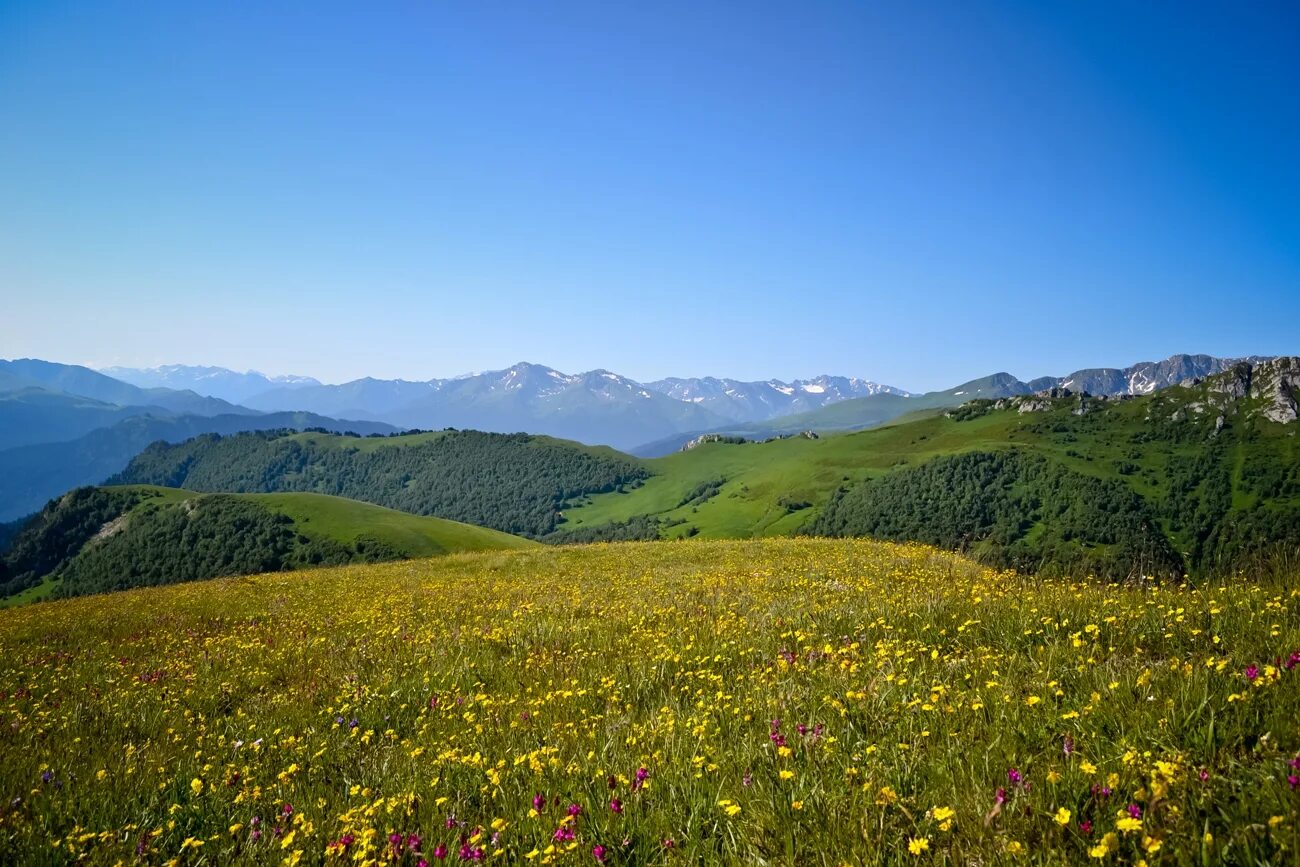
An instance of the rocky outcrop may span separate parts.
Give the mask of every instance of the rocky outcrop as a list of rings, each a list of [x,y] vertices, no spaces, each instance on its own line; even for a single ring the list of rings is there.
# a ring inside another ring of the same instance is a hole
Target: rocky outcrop
[[[681,451],[685,452],[706,444],[713,443],[718,443],[739,444],[749,442],[747,439],[737,436],[732,436],[715,433],[707,433],[691,439],[682,446]]]
[[[1207,380],[1207,392],[1212,396],[1219,396],[1231,401],[1246,397],[1250,392],[1253,369],[1251,363],[1243,362],[1235,365],[1223,373]]]
[[[1086,392],[1077,392],[1066,387],[1054,386],[1029,395],[1000,399],[993,404],[994,409],[1004,409],[1013,408],[1021,414],[1045,411],[1061,407],[1063,402],[1076,397],[1071,413],[1075,415],[1083,415],[1093,410],[1099,403],[1107,400],[1106,396],[1094,396]]]
[[[1053,385],[1030,394],[1005,397],[995,400],[973,401],[946,413],[949,418],[964,420],[995,410],[1011,410],[1023,414],[1065,409],[1078,416],[1105,408],[1110,402],[1143,399],[1153,400],[1147,411],[1147,422],[1161,416],[1175,422],[1199,419],[1213,422],[1212,437],[1241,417],[1262,417],[1279,424],[1288,424],[1300,418],[1300,357],[1284,356],[1275,358],[1251,359],[1232,363],[1220,372],[1203,378],[1193,376],[1179,382],[1183,390],[1168,393],[1167,398],[1149,398],[1133,394],[1095,395],[1060,385]]]
[[[1250,384],[1252,394],[1264,401],[1261,411],[1265,417],[1276,423],[1287,424],[1297,420],[1297,395],[1300,391],[1300,357],[1284,356],[1260,363],[1254,367]]]
[[[1265,360],[1255,356],[1239,359],[1228,359],[1202,355],[1177,354],[1159,362],[1140,362],[1124,369],[1102,368],[1080,370],[1061,378],[1058,383],[1077,391],[1085,391],[1092,394],[1115,396],[1122,394],[1137,395],[1149,394],[1176,384],[1180,385],[1214,375],[1244,363],[1248,366]]]
[[[1203,398],[1190,400],[1176,407],[1170,418],[1175,421],[1182,421],[1193,415],[1201,416],[1211,412],[1214,419],[1214,434],[1218,433],[1235,417],[1241,414],[1262,416],[1275,423],[1288,424],[1297,420],[1297,396],[1300,392],[1300,359],[1291,355],[1263,360],[1238,362],[1219,374],[1208,377],[1193,386],[1203,388]]]

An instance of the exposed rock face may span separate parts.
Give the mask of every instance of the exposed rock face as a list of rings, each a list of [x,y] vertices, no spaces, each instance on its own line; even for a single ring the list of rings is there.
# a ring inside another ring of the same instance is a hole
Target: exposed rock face
[[[109,538],[117,534],[123,530],[127,523],[128,515],[124,514],[104,524],[100,529],[89,541],[93,542]]]
[[[1178,354],[1160,362],[1141,362],[1124,369],[1104,368],[1080,370],[1060,379],[1059,384],[1079,391],[1112,396],[1123,394],[1137,395],[1148,394],[1166,387],[1217,374],[1238,365],[1256,363],[1263,361],[1259,356],[1242,359],[1226,359],[1203,355]]]
[[[707,433],[690,440],[682,446],[681,451],[688,451],[705,444],[712,443],[743,443],[748,441],[743,438],[714,433]]]
[[[1022,414],[1044,411],[1053,408],[1049,400],[1035,397],[1030,397],[1016,401],[1017,411]]]
[[[1068,388],[1060,386],[1055,386],[1039,391],[1030,396],[1009,398],[1000,400],[993,406],[997,409],[1015,407],[1021,414],[1050,410],[1059,404],[1053,402],[1078,396],[1077,405],[1070,411],[1076,415],[1084,415],[1095,407],[1094,401],[1107,400],[1105,396],[1095,398],[1086,392],[1078,393]]]
[[[1300,418],[1300,357],[1284,356],[1275,358],[1259,359],[1254,358],[1229,364],[1222,371],[1204,378],[1194,376],[1181,380],[1179,384],[1194,391],[1162,405],[1161,412],[1174,422],[1182,422],[1195,417],[1214,419],[1213,437],[1243,413],[1259,416],[1280,424],[1288,424]],[[1072,414],[1081,416],[1104,407],[1110,402],[1136,399],[1136,394],[1096,395],[1057,384],[1026,395],[1004,397],[984,404],[994,410],[1014,410],[1020,414],[1033,413],[1069,407]],[[1194,366],[1195,356],[1185,364],[1163,363],[1151,367],[1166,367],[1177,373]],[[1148,409],[1147,420],[1151,420],[1154,406]]]
[[[1284,356],[1255,365],[1251,382],[1251,393],[1264,399],[1265,403],[1262,413],[1267,418],[1277,423],[1286,424],[1297,420],[1297,395],[1300,391],[1300,357]]]
[[[1212,395],[1220,395],[1230,400],[1238,400],[1247,396],[1250,392],[1252,373],[1252,364],[1243,362],[1235,365],[1223,374],[1212,379],[1207,386],[1208,392]]]
[[[1256,413],[1273,422],[1287,424],[1297,420],[1297,396],[1300,392],[1300,359],[1291,355],[1264,360],[1239,362],[1221,373],[1204,379],[1205,399],[1189,402],[1175,411],[1172,420],[1183,421],[1189,414],[1204,415],[1208,409],[1215,414],[1214,434],[1221,431],[1230,418],[1241,412]]]

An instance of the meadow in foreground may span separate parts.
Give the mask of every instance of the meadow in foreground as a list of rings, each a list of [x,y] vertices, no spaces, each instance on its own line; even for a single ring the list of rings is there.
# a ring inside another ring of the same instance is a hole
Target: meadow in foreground
[[[0,859],[7,863],[537,863],[1143,863],[1286,863],[1296,859],[1300,772],[1300,591],[1244,581],[1193,588],[1036,581],[990,570],[922,546],[850,541],[773,540],[760,542],[647,543],[489,554],[198,583],[32,606],[0,614]]]

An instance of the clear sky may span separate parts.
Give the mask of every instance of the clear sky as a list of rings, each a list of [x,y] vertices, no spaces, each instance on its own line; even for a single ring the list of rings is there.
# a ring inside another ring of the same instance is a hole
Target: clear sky
[[[339,381],[364,375],[423,379],[535,360],[571,372],[602,366],[636,378],[704,374],[758,378],[848,373],[921,390],[1003,369],[1025,378],[1198,351],[1224,355],[1300,352],[1300,3],[970,2],[375,2],[232,3],[0,0],[0,354],[95,364],[208,363]]]

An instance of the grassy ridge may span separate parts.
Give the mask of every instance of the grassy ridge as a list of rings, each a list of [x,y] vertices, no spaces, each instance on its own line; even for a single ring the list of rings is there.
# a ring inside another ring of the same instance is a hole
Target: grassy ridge
[[[1247,401],[1226,412],[1223,429],[1217,429],[1217,410],[1209,404],[1208,383],[1195,388],[1173,387],[1146,398],[1093,403],[1087,413],[1077,414],[1078,398],[1047,401],[1041,411],[1019,413],[1016,408],[996,409],[988,402],[943,415],[919,414],[873,430],[808,439],[796,437],[763,443],[710,444],[645,462],[652,475],[637,489],[586,497],[565,509],[566,529],[593,528],[646,515],[660,520],[668,537],[698,534],[702,538],[780,536],[815,526],[826,506],[843,493],[890,474],[915,469],[937,459],[965,454],[1014,450],[1048,462],[1055,471],[1120,486],[1138,495],[1157,518],[1160,531],[1194,571],[1233,566],[1215,559],[1222,550],[1238,550],[1247,541],[1215,540],[1214,532],[1269,538],[1283,532],[1291,516],[1300,524],[1300,448],[1293,425],[1276,424],[1259,416]],[[690,492],[720,477],[724,482],[707,501],[691,501]],[[1025,531],[1030,544],[1050,528],[1040,516]]]
[[[303,492],[334,494],[423,515],[433,515],[536,538],[554,531],[560,508],[567,499],[635,484],[647,473],[636,460],[609,449],[538,436],[451,430],[371,439],[320,434],[250,433],[227,437],[203,436],[175,445],[156,443],[135,458],[113,482],[162,485],[202,491],[248,493]]]
[[[10,593],[4,604],[19,604],[62,594],[75,594],[224,575],[337,563],[425,557],[463,551],[502,550],[533,546],[534,542],[489,529],[438,518],[418,516],[339,497],[307,493],[214,495],[158,486],[126,485],[79,490],[51,503],[18,538],[0,563],[0,575]]]
[[[1291,863],[1297,849],[1300,678],[1300,591],[1254,584],[1138,587],[1042,580],[994,571],[926,547],[851,540],[768,540],[553,548],[221,580],[34,606],[0,616],[0,832],[14,862],[314,863],[498,858],[504,863],[721,864],[1079,863]]]
[[[374,538],[399,550],[408,557],[424,557],[456,552],[498,550],[528,547],[537,544],[525,539],[487,528],[446,519],[415,515],[371,504],[334,496],[308,493],[240,494],[249,501],[291,518],[296,531],[311,536],[321,536],[347,544],[354,544],[362,535]]]

